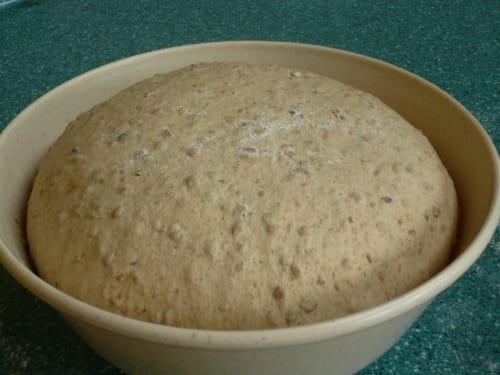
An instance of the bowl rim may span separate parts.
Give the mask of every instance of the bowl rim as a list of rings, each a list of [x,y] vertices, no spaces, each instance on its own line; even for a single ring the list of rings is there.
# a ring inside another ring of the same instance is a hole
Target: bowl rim
[[[373,64],[386,68],[428,87],[449,101],[458,111],[462,112],[481,135],[488,152],[494,161],[494,197],[488,213],[479,232],[462,253],[440,272],[422,284],[408,292],[381,305],[336,319],[302,326],[259,330],[236,330],[224,331],[176,327],[146,322],[122,316],[90,305],[64,293],[43,280],[8,251],[6,243],[0,237],[0,262],[18,282],[32,293],[68,318],[120,335],[160,344],[203,349],[222,350],[267,349],[271,348],[290,346],[323,341],[350,334],[382,323],[419,306],[425,307],[436,296],[458,279],[477,259],[486,247],[497,227],[500,215],[499,169],[500,165],[496,148],[486,131],[467,109],[455,99],[434,84],[406,70],[391,64],[362,54],[325,46],[291,42],[273,41],[252,41],[244,40],[201,43],[165,48],[135,55],[105,64],[77,76],[52,89],[29,105],[8,124],[0,134],[0,148],[26,114],[43,104],[48,98],[70,86],[89,78],[97,72],[113,70],[123,65],[137,63],[149,56],[175,53],[180,50],[243,47],[279,47],[292,48],[302,51],[323,51],[350,58],[364,63]]]

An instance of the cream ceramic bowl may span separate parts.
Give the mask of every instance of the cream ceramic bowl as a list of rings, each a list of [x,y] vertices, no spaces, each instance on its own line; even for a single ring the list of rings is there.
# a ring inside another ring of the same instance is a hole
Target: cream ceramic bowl
[[[133,57],[104,66],[76,78],[53,90],[32,104],[13,121],[0,136],[0,259],[6,269],[27,289],[57,310],[95,351],[110,362],[129,373],[156,374],[347,374],[360,370],[388,350],[404,333],[436,295],[449,286],[469,268],[486,246],[496,227],[500,213],[499,194],[499,168],[497,152],[484,130],[466,109],[445,93],[428,82],[392,65],[352,53],[317,46],[272,42],[224,42],[180,47],[157,51]],[[438,152],[456,184],[461,209],[456,256],[449,266],[426,283],[396,299],[374,308],[339,319],[307,326],[270,330],[226,332],[168,327],[130,319],[101,310],[68,296],[41,280],[32,270],[24,240],[22,226],[26,201],[36,166],[68,122],[78,114],[122,89],[157,72],[165,72],[201,61],[232,61],[274,63],[310,70],[339,80],[375,94],[426,134]]]

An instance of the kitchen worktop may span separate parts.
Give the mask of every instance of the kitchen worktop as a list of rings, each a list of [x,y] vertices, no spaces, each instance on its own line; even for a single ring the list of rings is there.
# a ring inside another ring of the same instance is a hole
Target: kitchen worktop
[[[499,0],[467,1],[384,1],[334,0],[252,1],[192,0],[172,1],[134,0],[33,0],[0,12],[0,129],[4,128],[19,112],[37,98],[70,78],[106,63],[128,56],[161,48],[202,42],[230,40],[277,40],[317,44],[357,52],[390,62],[419,75],[441,87],[468,108],[490,135],[498,148],[500,144],[500,6]],[[359,374],[500,374],[500,235],[498,230],[487,249],[470,270],[450,288],[439,296],[401,340],[389,352]],[[117,374],[121,373],[93,353],[52,309],[20,287],[0,265],[0,374]]]

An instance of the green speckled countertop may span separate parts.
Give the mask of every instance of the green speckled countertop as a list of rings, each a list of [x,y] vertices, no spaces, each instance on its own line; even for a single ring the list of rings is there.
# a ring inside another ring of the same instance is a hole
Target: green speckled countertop
[[[162,0],[33,0],[0,13],[0,129],[6,126],[21,110],[47,91],[74,76],[98,66],[130,55],[167,47],[201,42],[244,39],[293,41],[329,46],[357,52],[390,62],[420,75],[441,87],[465,105],[485,127],[498,148],[500,144],[500,2],[496,0],[468,1],[424,1],[296,0],[290,1]],[[360,374],[500,374],[500,235],[498,229],[488,248],[471,269],[449,289],[438,297],[409,331],[393,348]],[[83,344],[53,310],[24,290],[0,266],[0,374],[117,374],[121,373],[102,360]]]

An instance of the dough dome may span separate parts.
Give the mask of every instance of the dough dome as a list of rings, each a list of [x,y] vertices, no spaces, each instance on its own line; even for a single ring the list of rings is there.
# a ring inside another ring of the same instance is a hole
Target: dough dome
[[[31,255],[41,277],[67,293],[100,308],[142,320],[175,326],[224,330],[243,330],[292,326],[330,320],[383,303],[421,284],[447,265],[455,235],[457,204],[453,183],[426,137],[374,96],[319,75],[278,66],[228,63],[206,63],[151,77],[124,90],[71,122],[40,164],[29,201],[27,229]]]

